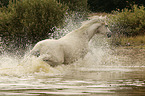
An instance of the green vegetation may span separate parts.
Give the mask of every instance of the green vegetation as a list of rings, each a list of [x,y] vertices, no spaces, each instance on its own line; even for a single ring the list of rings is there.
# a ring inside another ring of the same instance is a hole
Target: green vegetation
[[[82,12],[87,10],[87,0],[56,0],[59,2],[63,4],[67,4],[65,5],[69,6],[69,8],[71,11]]]
[[[144,35],[145,33],[145,8],[144,6],[140,6],[134,5],[130,8],[132,9],[126,9],[128,8],[123,9],[120,11],[121,10],[115,11],[114,10],[113,15],[108,16],[109,18],[109,22],[108,20],[110,27],[110,28],[114,35],[113,42],[114,44],[119,45],[127,45],[127,43],[133,43],[131,44],[130,45],[130,46],[132,45],[136,45],[136,43],[141,44],[145,44],[144,40],[145,38],[143,38],[140,40],[135,37],[138,36],[140,37],[138,38],[142,38],[139,36]],[[134,38],[134,40],[132,39],[132,42],[130,38]]]
[[[137,36],[133,37],[122,37],[121,41],[120,41],[122,45],[127,46],[135,46],[144,45],[145,43],[145,36]]]
[[[114,15],[111,15],[109,19],[110,19],[110,22],[109,23],[111,24],[110,28],[111,26],[111,30],[115,31],[113,32],[119,32],[117,33],[122,34],[128,36],[132,36],[141,35],[145,34],[145,8],[144,6],[140,6],[134,5],[133,4],[132,9],[128,9],[126,8],[122,10],[120,11],[122,12],[116,11],[114,11]]]
[[[73,14],[74,12],[72,11],[77,11],[81,12],[79,14],[87,9],[87,4],[86,0],[82,0],[82,2],[73,0],[70,2],[66,1],[68,0],[64,0],[62,1],[64,2],[59,2],[63,0],[11,0],[10,1],[9,4],[4,6],[0,8],[0,34],[1,40],[5,43],[2,43],[7,45],[5,46],[12,47],[24,47],[28,44],[34,44],[39,41],[44,39],[49,38],[54,31],[56,27],[63,27],[65,23],[64,20],[67,16]],[[8,3],[2,1],[3,5]],[[9,1],[9,0],[5,0],[8,1]]]
[[[0,0],[0,7],[5,6],[7,6],[9,4],[9,0]]]
[[[75,20],[77,25],[77,20],[75,19],[81,18],[86,16],[86,10],[88,13],[88,6],[91,11],[96,12],[101,12],[100,16],[101,14],[102,16],[102,12],[110,12],[113,10],[118,10],[113,12],[114,13],[108,16],[109,20],[108,19],[109,26],[114,35],[114,38],[112,39],[112,43],[116,45],[126,45],[130,43],[130,45],[128,46],[137,45],[136,43],[144,45],[145,41],[143,37],[142,39],[137,39],[137,36],[140,36],[145,34],[145,7],[142,5],[145,5],[145,1],[141,0],[109,0],[111,1],[105,0],[101,0],[103,1],[97,0],[1,0],[0,3],[0,46],[3,44],[8,48],[15,49],[13,48],[20,47],[24,47],[24,49],[27,44],[34,44],[39,41],[51,37],[56,27],[58,28],[64,27],[67,21],[63,22],[66,18],[67,17],[72,16],[74,22]],[[134,5],[130,7],[130,4],[137,4],[139,5]],[[107,13],[103,13],[104,16]],[[4,43],[1,43],[2,40]],[[129,38],[134,38],[134,41],[133,39]],[[124,7],[129,6],[126,8]]]
[[[140,35],[138,36],[131,37],[133,36],[129,37],[121,36],[122,37],[117,36],[112,38],[112,44],[116,46],[117,45],[118,46],[122,46],[128,48],[141,48],[145,49],[145,35],[141,35],[143,36]]]
[[[10,2],[8,8],[3,7],[0,11],[0,30],[2,39],[6,41],[4,42],[16,42],[17,45],[22,44],[27,44],[28,42],[35,43],[43,39],[45,39],[49,37],[48,33],[52,33],[54,32],[50,30],[55,26],[59,26],[63,24],[64,17],[67,9],[68,9],[68,7],[53,0],[21,0],[23,1],[18,1],[15,3]]]

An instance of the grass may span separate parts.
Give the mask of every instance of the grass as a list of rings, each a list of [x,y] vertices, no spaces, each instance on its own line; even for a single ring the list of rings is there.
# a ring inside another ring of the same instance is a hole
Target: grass
[[[119,41],[120,41],[120,45],[126,48],[134,48],[145,49],[145,35],[142,35],[142,36],[128,37],[121,37]]]

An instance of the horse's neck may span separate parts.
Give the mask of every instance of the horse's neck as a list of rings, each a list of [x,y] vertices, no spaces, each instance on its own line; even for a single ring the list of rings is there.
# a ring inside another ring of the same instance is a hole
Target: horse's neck
[[[65,36],[62,38],[67,38],[65,37],[69,38],[73,37],[71,38],[77,37],[81,39],[85,42],[89,42],[92,38],[94,35],[94,31],[90,30],[87,29],[89,28],[80,28],[78,29],[73,31],[69,33]]]
[[[86,28],[81,28],[83,29],[79,29],[78,32],[81,36],[81,37],[85,37],[89,42],[95,34],[94,35],[94,31],[90,30],[89,30]]]

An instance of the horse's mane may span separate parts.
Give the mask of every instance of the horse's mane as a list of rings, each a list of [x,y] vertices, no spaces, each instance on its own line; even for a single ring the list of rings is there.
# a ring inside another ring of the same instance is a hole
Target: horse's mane
[[[105,21],[106,17],[98,16],[93,16],[95,17],[91,17],[93,18],[86,21],[82,22],[82,24],[80,28],[73,31],[74,32],[80,32],[87,29],[87,28],[96,23],[100,23],[105,24]]]
[[[98,16],[94,16],[93,19],[86,21],[82,22],[82,27],[81,25],[80,29],[84,29],[89,27],[95,23],[104,23],[105,25],[105,21],[106,17]]]
[[[91,25],[95,23],[101,23],[105,22],[106,17],[98,16],[93,16],[95,17],[91,17],[93,18],[87,21],[82,22],[82,27],[86,25]]]

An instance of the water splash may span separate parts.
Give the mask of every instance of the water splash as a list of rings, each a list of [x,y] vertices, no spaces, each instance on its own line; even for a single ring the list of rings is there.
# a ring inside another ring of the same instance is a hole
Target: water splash
[[[81,26],[81,22],[86,21],[84,20],[88,20],[89,19],[85,17],[85,13],[84,15],[80,15],[77,11],[76,13],[72,13],[70,16],[68,13],[65,14],[68,14],[65,18],[65,21],[63,22],[65,22],[63,27],[60,28],[55,26],[51,29],[51,30],[54,32],[47,35],[52,37],[49,38],[51,39],[58,39],[64,36],[70,32],[74,30],[79,28]]]
[[[28,52],[25,52],[25,56],[15,55],[3,52],[5,53],[2,55],[0,55],[0,75],[11,75],[18,76],[29,75],[43,72],[44,73],[48,75],[60,75],[65,74],[66,71],[67,73],[67,69],[69,69],[73,67],[84,66],[91,66],[97,67],[99,63],[99,65],[106,65],[106,62],[111,61],[112,58],[107,59],[109,56],[111,51],[108,43],[106,37],[98,36],[99,35],[95,36],[94,37],[89,44],[90,50],[88,54],[86,55],[84,59],[80,59],[76,62],[72,64],[66,66],[62,65],[58,66],[54,68],[50,66],[46,63],[40,58],[33,57],[29,57],[29,48]],[[82,21],[82,19],[75,19],[71,17],[67,18],[65,22],[68,23],[62,29],[54,27],[55,31],[52,35],[51,37],[55,39],[58,39],[64,36],[73,30],[74,30],[81,26],[80,25]],[[100,18],[99,16],[98,18]]]

